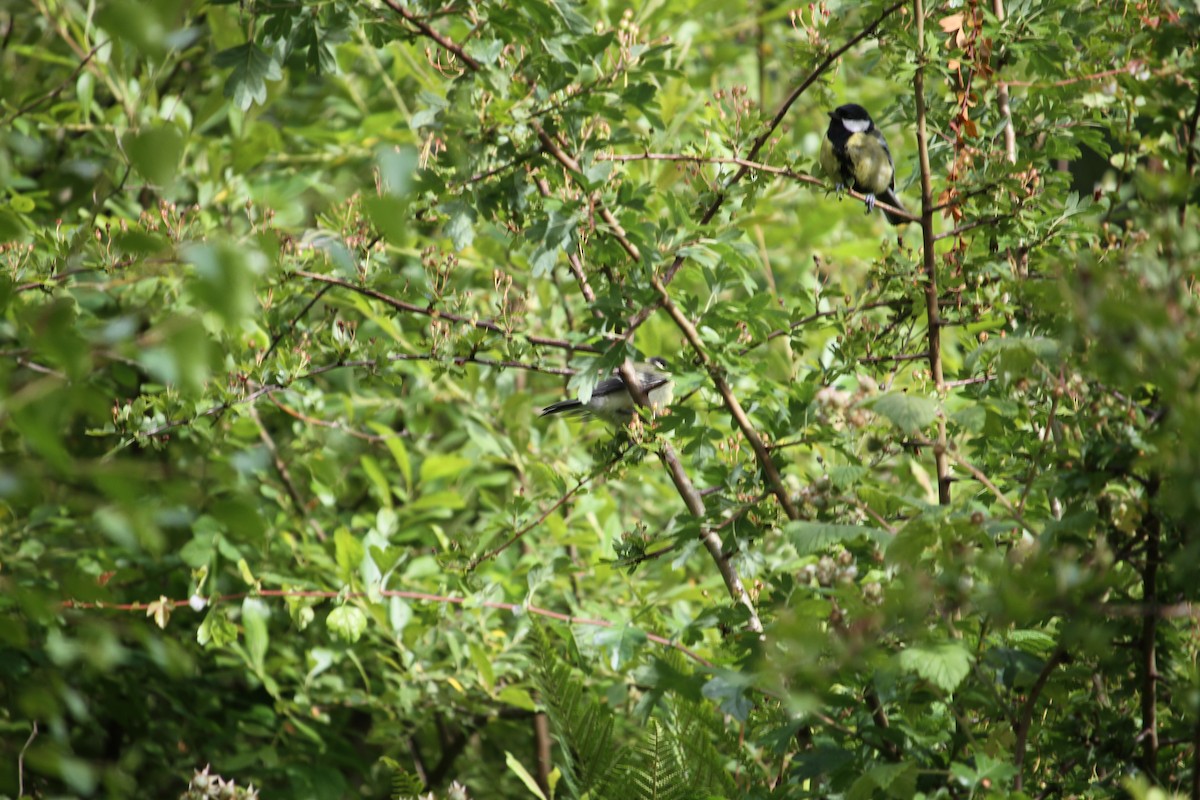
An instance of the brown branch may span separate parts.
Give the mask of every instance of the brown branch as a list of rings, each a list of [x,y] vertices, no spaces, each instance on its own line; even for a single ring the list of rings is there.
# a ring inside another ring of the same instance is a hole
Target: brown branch
[[[1017,505],[1017,508],[1023,512],[1030,492],[1036,476],[1045,470],[1044,459],[1047,449],[1054,438],[1052,433],[1061,396],[1066,391],[1061,379],[1053,394],[1045,428],[1041,437],[1041,444],[1038,455],[1032,459],[1029,474],[1027,478]]]
[[[461,60],[471,71],[476,72],[482,68],[481,64],[470,56],[458,45],[432,28],[427,22],[407,9],[395,0],[384,0],[386,5],[419,30],[421,34],[434,41],[441,47]]]
[[[1187,619],[1200,620],[1200,604],[1189,602],[1183,602],[1169,605],[1149,604],[1114,605],[1104,604],[1096,605],[1096,610],[1108,617],[1121,618],[1143,618],[1151,616],[1161,620],[1170,619]]]
[[[831,309],[825,311],[815,312],[793,322],[786,328],[774,330],[762,339],[748,344],[739,351],[739,356],[744,356],[752,350],[774,339],[787,334],[796,329],[819,319],[844,313],[848,314],[853,312],[869,310],[896,305],[897,301],[891,300],[881,300],[852,307]]]
[[[862,357],[857,360],[861,363],[873,363],[902,362],[918,360],[926,360],[929,356],[929,351],[917,353],[876,356],[870,356]]]
[[[662,281],[656,277],[652,277],[652,284],[659,294],[659,303],[671,317],[689,342],[735,421],[752,448],[769,485],[778,499],[789,519],[794,520],[799,519],[799,510],[792,501],[780,474],[761,438],[753,427],[717,364],[713,362],[706,352],[698,332],[695,327],[672,301]]]
[[[584,297],[592,307],[593,316],[600,316],[600,310],[595,307],[596,296],[588,281],[581,259],[577,252],[569,252],[568,261],[572,273]],[[540,193],[544,198],[549,198],[552,194],[548,183],[544,178],[537,176],[534,182]],[[569,312],[569,305],[566,310]]]
[[[679,493],[691,513],[701,520],[700,539],[716,565],[731,598],[745,607],[750,615],[747,626],[752,632],[762,634],[763,628],[759,616],[731,560],[724,554],[719,535],[702,522],[706,512],[702,496],[691,480],[670,443],[665,441],[660,444],[658,453]],[[536,122],[532,124],[545,149],[579,182],[581,171],[577,161],[563,150]],[[637,406],[652,408],[637,376],[632,363],[627,357],[618,370],[629,394]],[[600,214],[611,229],[607,232],[616,239],[633,261],[638,262],[641,258],[638,248],[628,241],[621,226],[610,212],[601,205]],[[577,254],[571,253],[572,269],[586,291],[587,286]],[[627,329],[626,339],[631,338],[634,327]],[[593,308],[593,313],[599,315],[598,309]]]
[[[1035,529],[1026,522],[1021,512],[987,476],[979,468],[963,457],[955,452],[942,450],[943,444],[926,442],[926,445],[931,446],[936,455],[941,451],[957,464],[965,469],[981,484],[991,492],[1023,529],[1035,533]],[[944,418],[939,418],[943,420],[942,429],[944,432]]]
[[[70,74],[56,87],[21,107],[17,109],[0,123],[0,128],[6,128],[19,118],[43,103],[56,97],[68,86],[74,85],[79,74],[89,63],[101,48],[109,44],[111,40],[105,40],[95,46],[83,56],[80,62]]]
[[[1022,704],[1014,729],[1014,765],[1016,772],[1014,779],[1014,791],[1021,792],[1023,783],[1023,767],[1026,751],[1028,733],[1031,726],[1034,708],[1052,672],[1057,666],[1066,662],[1068,657],[1064,650],[1058,648],[1044,665]]]
[[[31,732],[23,746],[19,752],[17,761],[18,771],[18,798],[25,797],[24,788],[24,761],[26,753],[28,749],[36,738],[39,732],[37,720],[33,720]]]
[[[1140,69],[1145,66],[1145,62],[1139,59],[1135,59],[1121,67],[1084,75],[1050,82],[1006,81],[999,82],[1002,86],[1011,87],[1038,88],[1063,87],[1078,83],[1104,79],[1124,74],[1134,74]]]
[[[292,274],[311,280],[332,284],[380,301],[393,308],[406,312],[473,326],[480,329],[499,334],[506,338],[511,338],[513,334],[494,322],[474,319],[429,307],[423,307],[403,301],[376,290],[354,284],[332,276],[309,272],[302,270],[296,270]],[[572,343],[566,340],[543,337],[527,334],[519,334],[531,344],[583,352],[600,353],[600,349],[592,345]]]
[[[913,0],[918,48],[918,62],[914,77],[914,88],[917,123],[917,133],[922,195],[921,219],[923,267],[925,278],[926,313],[929,345],[928,356],[932,377],[939,394],[945,389],[941,348],[941,327],[934,246],[933,213],[934,199],[929,156],[925,91],[925,68],[928,60],[925,37],[925,13],[923,0]],[[938,446],[934,449],[940,505],[948,505],[951,499],[949,470],[946,456],[947,446],[945,416],[938,415]]]
[[[958,387],[986,383],[994,380],[994,376],[988,375],[982,375],[969,378],[948,381],[943,384],[946,389]]]
[[[572,174],[577,180],[582,177],[582,170],[578,162],[561,148],[555,140],[547,134],[538,123],[532,121],[531,125],[542,144],[544,149]],[[609,227],[608,233],[617,241],[633,261],[637,262],[641,260],[641,254],[638,248],[628,240],[622,227],[612,213],[607,207],[600,205],[598,209],[602,219]]]
[[[940,233],[933,237],[934,242],[940,241],[944,239],[956,237],[970,230],[981,227],[988,226],[998,223],[1010,218],[1009,216],[999,216],[997,215],[978,219],[963,224],[951,230]]]
[[[269,399],[274,406],[284,413],[305,424],[332,429],[367,442],[376,443],[381,443],[393,438],[403,438],[403,434],[396,432],[386,435],[365,433],[347,426],[339,421],[330,421],[317,418],[307,415],[295,409],[283,402],[273,395],[269,395]]]
[[[700,520],[700,540],[714,561],[732,599],[746,608],[750,616],[747,626],[752,632],[762,634],[763,628],[759,616],[732,562],[724,552],[718,534],[703,522],[706,512],[702,494],[695,487],[670,443],[662,440],[658,453],[680,495],[691,514]],[[632,363],[627,358],[619,368],[620,375],[636,405],[651,408],[647,397],[641,386]]]
[[[272,458],[274,465],[295,508],[298,515],[306,519],[312,527],[318,540],[324,542],[328,536],[318,521],[309,515],[307,505],[301,496],[291,476],[286,463],[281,456],[275,443],[254,406],[250,406],[249,414],[259,430],[261,440]]]
[[[613,154],[597,153],[596,160],[617,162],[656,161],[738,165],[745,169],[785,177],[830,191],[834,188],[826,181],[806,173],[737,157],[714,157],[667,153],[647,153],[637,154]],[[912,222],[920,222],[919,217],[904,209],[876,200],[876,206]],[[845,187],[841,193],[866,202],[866,195]]]
[[[890,724],[880,699],[873,686],[868,685],[865,692],[864,697],[870,710],[876,726],[885,731],[890,729]],[[883,739],[880,747],[881,751],[890,761],[899,761],[901,754],[893,741]]]
[[[997,102],[1000,115],[1004,121],[1005,150],[1007,159],[1011,165],[1016,163],[1016,141],[1015,130],[1012,119],[1010,103],[1009,89],[1006,83],[1000,81],[997,91]],[[992,4],[994,13],[998,21],[1002,26],[1005,19],[1005,13],[1004,0],[993,0]]]
[[[304,318],[314,305],[332,288],[332,284],[324,284],[298,314],[291,320],[286,329],[280,329],[272,339],[268,348],[262,356],[256,359],[256,363],[261,364],[272,354],[285,334],[293,331],[300,320]]]

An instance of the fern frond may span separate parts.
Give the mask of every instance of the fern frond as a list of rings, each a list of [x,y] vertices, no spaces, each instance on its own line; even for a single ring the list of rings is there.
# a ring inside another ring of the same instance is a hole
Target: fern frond
[[[379,760],[391,771],[391,800],[417,800],[425,788],[423,782],[415,775],[409,772],[395,760],[385,756]]]

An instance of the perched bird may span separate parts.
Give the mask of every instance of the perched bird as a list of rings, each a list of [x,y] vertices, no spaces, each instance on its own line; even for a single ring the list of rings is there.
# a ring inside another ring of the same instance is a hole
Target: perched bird
[[[600,380],[595,386],[587,403],[583,403],[576,399],[562,401],[549,405],[541,411],[541,416],[560,413],[599,418],[611,423],[624,423],[632,418],[635,404],[620,373],[616,372],[611,376]],[[662,410],[672,401],[673,389],[666,361],[658,356],[635,364],[634,371],[641,389],[654,408]]]
[[[904,209],[894,192],[894,165],[887,143],[882,133],[877,129],[865,108],[856,104],[845,104],[829,113],[830,123],[820,151],[819,160],[822,170],[836,181],[836,188],[839,192],[848,186],[865,195],[868,213],[873,210],[877,198],[897,208]],[[886,219],[893,225],[905,224],[908,220],[885,210]]]

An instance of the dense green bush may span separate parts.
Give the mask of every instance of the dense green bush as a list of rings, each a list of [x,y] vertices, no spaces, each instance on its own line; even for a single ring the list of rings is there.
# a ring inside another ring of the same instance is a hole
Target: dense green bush
[[[263,798],[438,797],[1149,797],[1172,791],[1200,799],[1200,678],[1195,600],[1200,579],[1200,258],[1198,7],[1170,0],[743,5],[681,0],[635,6],[550,0],[459,2],[315,0],[33,0],[0,8],[0,797],[178,797],[198,770],[259,787]],[[894,229],[813,171],[829,108],[862,102],[888,136],[911,223]],[[536,415],[549,402],[589,393],[599,376],[649,354],[672,362],[676,403],[623,429]]]

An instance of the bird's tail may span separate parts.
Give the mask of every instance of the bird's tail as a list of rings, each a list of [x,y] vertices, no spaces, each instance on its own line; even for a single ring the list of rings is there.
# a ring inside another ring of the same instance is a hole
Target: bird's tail
[[[886,192],[878,196],[878,199],[887,204],[902,210],[907,211],[896,195],[893,189],[889,188]],[[895,225],[907,224],[912,221],[907,218],[899,216],[891,212],[884,210],[885,217],[890,224]]]
[[[542,409],[539,416],[544,416],[559,413],[576,414],[581,413],[585,410],[582,403],[577,400],[564,400],[552,404]]]

